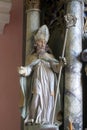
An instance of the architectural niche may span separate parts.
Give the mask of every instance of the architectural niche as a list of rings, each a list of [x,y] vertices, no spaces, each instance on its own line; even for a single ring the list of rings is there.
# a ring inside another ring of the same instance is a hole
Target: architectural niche
[[[64,0],[55,0],[55,2],[52,0],[45,0],[45,3],[44,0],[41,0],[43,1],[41,2],[44,3],[44,7],[43,4],[42,4],[42,11],[44,12],[44,16],[43,20],[45,24],[49,27],[50,31],[54,30],[57,26],[58,28],[63,30],[64,28],[64,17],[65,13],[64,8],[65,3]]]
[[[0,34],[2,34],[5,26],[7,24],[9,24],[10,20],[10,12],[12,5],[12,1],[10,0],[0,0]]]

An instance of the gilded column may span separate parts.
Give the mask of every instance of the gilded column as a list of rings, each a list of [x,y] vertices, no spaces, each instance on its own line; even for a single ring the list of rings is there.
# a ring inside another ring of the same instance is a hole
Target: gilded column
[[[26,25],[27,23],[26,28],[26,65],[28,61],[28,57],[30,56],[28,56],[31,50],[33,45],[33,41],[32,36],[33,38],[33,33],[39,28],[40,24],[40,7],[39,9],[40,5],[40,0],[26,0],[27,9],[26,14],[27,12],[27,21]]]
[[[83,124],[83,113],[82,92],[82,88],[81,75],[82,63],[80,61],[80,54],[82,51],[82,10],[83,0],[68,0],[67,3],[67,14],[71,14],[69,15],[76,17],[76,22],[75,26],[69,28],[68,32],[66,48],[66,53],[67,65],[65,71],[65,85],[64,102],[64,130],[82,130]],[[72,20],[72,19],[73,18],[69,19]]]

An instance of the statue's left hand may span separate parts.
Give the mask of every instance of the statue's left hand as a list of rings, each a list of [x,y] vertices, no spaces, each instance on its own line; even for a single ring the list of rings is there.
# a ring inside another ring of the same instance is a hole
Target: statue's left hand
[[[65,65],[67,65],[67,62],[65,57],[59,57],[59,63],[64,66]]]

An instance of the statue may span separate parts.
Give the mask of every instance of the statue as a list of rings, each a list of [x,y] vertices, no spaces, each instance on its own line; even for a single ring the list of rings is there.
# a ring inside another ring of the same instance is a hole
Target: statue
[[[49,48],[47,45],[47,43],[49,39],[49,31],[46,25],[43,25],[38,31],[35,36],[35,41],[34,50],[31,55],[29,60],[30,60],[28,65],[23,67],[24,66],[22,66],[18,68],[18,72],[20,75],[20,80],[21,88],[23,93],[24,99],[23,107],[21,108],[21,112],[22,116],[25,120],[24,123],[26,124],[30,123],[41,124],[48,123],[52,123],[52,119],[54,106],[55,95],[57,86],[57,82],[58,74],[60,67],[65,65],[66,63],[66,61],[64,57],[59,60],[55,59],[53,55],[49,53]],[[61,110],[61,105],[60,92],[58,93],[57,110],[55,119],[57,122],[58,116],[59,114],[60,116]]]

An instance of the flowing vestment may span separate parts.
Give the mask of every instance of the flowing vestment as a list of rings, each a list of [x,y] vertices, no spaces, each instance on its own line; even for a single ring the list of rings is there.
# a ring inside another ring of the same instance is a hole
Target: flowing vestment
[[[27,77],[20,77],[20,81],[21,87],[23,93],[24,99],[23,107],[21,109],[21,113],[23,118],[25,118],[27,114],[29,114],[30,111],[29,110],[32,100],[32,96],[35,94],[37,94],[39,95],[38,106],[36,111],[35,116],[34,118],[36,123],[47,122],[51,123],[52,122],[53,110],[54,106],[55,94],[57,86],[57,75],[58,71],[54,68],[57,68],[52,66],[51,65],[52,62],[55,66],[55,64],[59,64],[57,60],[50,54],[46,53],[44,53],[44,54],[40,56],[41,55],[37,56],[35,53],[32,57],[31,55],[31,60],[29,64],[29,65],[26,66],[27,73]],[[57,114],[60,110],[61,109],[60,96],[60,92],[58,93],[58,97],[56,113],[55,115],[57,116]]]

